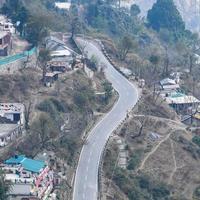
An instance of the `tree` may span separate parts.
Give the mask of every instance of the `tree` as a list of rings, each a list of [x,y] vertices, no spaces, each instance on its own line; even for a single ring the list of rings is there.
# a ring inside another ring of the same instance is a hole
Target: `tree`
[[[8,198],[8,194],[11,189],[11,184],[6,181],[5,179],[5,175],[3,171],[1,169],[0,172],[0,200],[8,200],[9,196]]]
[[[45,13],[39,12],[39,13],[29,16],[28,21],[26,25],[25,31],[25,35],[28,41],[34,45],[35,46],[39,46],[39,44],[43,43],[45,37],[47,37],[48,33],[48,31],[53,21],[53,20],[50,15],[49,15]]]
[[[31,130],[37,133],[38,135],[39,133],[40,143],[41,141],[42,148],[44,148],[46,143],[51,137],[51,134],[52,136],[54,130],[53,129],[53,123],[51,119],[48,114],[44,113],[41,113],[37,121],[35,121],[32,125]]]
[[[25,110],[24,114],[25,122],[25,128],[27,131],[30,127],[29,126],[30,116],[32,109],[33,104],[32,103],[30,100],[26,105],[25,103]]]
[[[81,23],[79,17],[78,13],[78,9],[76,5],[73,4],[70,8],[69,13],[70,28],[71,32],[71,38],[73,39],[75,34],[80,30]]]
[[[112,93],[113,89],[112,84],[106,81],[106,82],[103,83],[103,85],[105,93],[105,102],[107,103],[110,98],[112,97]]]
[[[43,73],[42,79],[44,82],[44,78],[47,71],[47,62],[50,61],[51,57],[50,56],[50,51],[48,49],[42,48],[41,50],[40,48],[38,59],[40,63]]]
[[[138,5],[134,4],[132,6],[131,4],[130,12],[131,16],[136,17],[141,13],[140,7]]]
[[[125,36],[120,40],[119,47],[119,55],[121,60],[125,60],[129,52],[136,46],[133,40],[130,36]]]
[[[157,68],[158,63],[159,65],[160,57],[157,55],[151,55],[149,59],[149,60],[154,66],[153,73],[155,73]]]
[[[148,11],[148,13],[147,18],[150,26],[157,31],[158,31],[162,28],[166,29],[175,33],[183,33],[184,30],[185,32],[185,24],[182,19],[181,16],[174,3],[173,0],[157,0],[157,2],[153,5],[152,9]]]

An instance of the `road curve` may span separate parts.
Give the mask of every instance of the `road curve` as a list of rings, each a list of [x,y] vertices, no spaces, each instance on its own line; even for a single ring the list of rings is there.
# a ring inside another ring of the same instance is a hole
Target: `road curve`
[[[98,170],[102,152],[110,135],[117,127],[126,116],[128,111],[132,109],[138,100],[138,96],[139,98],[137,87],[132,84],[113,67],[106,58],[98,47],[91,42],[87,42],[79,38],[77,41],[80,45],[85,47],[84,50],[90,58],[93,54],[97,58],[98,62],[102,63],[106,66],[105,69],[105,73],[107,80],[111,82],[113,87],[119,94],[119,98],[117,102],[109,113],[105,115],[103,119],[93,128],[89,135],[87,139],[87,144],[83,146],[80,156],[75,177],[73,196],[73,200],[97,200],[98,194]]]

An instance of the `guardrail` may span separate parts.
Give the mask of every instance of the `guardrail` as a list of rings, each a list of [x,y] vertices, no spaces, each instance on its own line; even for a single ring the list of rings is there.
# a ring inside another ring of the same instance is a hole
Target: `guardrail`
[[[29,56],[32,56],[35,52],[36,54],[36,49],[37,51],[36,47],[32,48],[31,50],[25,51],[21,53],[5,57],[5,58],[0,59],[0,66],[3,65],[9,64],[13,62],[17,61],[21,59],[26,58]]]

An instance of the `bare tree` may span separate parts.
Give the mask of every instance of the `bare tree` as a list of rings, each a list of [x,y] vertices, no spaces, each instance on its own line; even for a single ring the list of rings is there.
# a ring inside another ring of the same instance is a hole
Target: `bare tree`
[[[134,48],[136,48],[136,44],[130,36],[125,36],[120,40],[119,45],[119,56],[121,60],[125,60],[129,52]]]
[[[47,49],[44,48],[40,49],[40,50],[38,58],[40,64],[43,72],[42,77],[43,82],[44,80],[44,78],[47,71],[47,66],[48,60],[49,62],[51,58],[50,55],[50,51]]]
[[[32,111],[33,104],[32,101],[29,101],[28,103],[24,105],[25,107],[25,111],[24,115],[25,119],[25,128],[26,130],[30,129],[29,123],[30,119],[30,115]]]

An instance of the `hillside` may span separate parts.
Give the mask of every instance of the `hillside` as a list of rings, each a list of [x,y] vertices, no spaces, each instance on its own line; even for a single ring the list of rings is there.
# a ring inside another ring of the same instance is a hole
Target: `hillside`
[[[200,178],[195,175],[199,173],[200,159],[200,150],[198,146],[192,142],[192,133],[186,131],[184,125],[175,120],[167,119],[172,117],[171,112],[167,106],[163,104],[163,106],[166,110],[167,115],[163,115],[159,110],[151,110],[148,116],[147,114],[142,115],[143,112],[140,106],[147,100],[149,105],[153,105],[148,96],[143,96],[143,100],[139,104],[138,108],[139,112],[138,115],[134,113],[116,133],[110,140],[106,153],[103,170],[105,176],[103,190],[106,199],[120,200],[124,199],[135,200],[154,199],[152,200],[169,199],[183,200],[199,199],[198,193]],[[126,163],[126,167],[124,167],[124,163]],[[112,182],[109,181],[112,177]]]
[[[174,1],[178,8],[183,18],[186,23],[188,29],[191,29],[195,31],[199,31],[200,25],[200,8],[198,4],[200,3],[199,0],[174,0]],[[140,6],[142,13],[143,16],[146,16],[147,12],[152,6],[156,1],[157,0],[147,0],[149,1],[143,0],[123,0],[122,4],[126,6],[129,6],[134,3],[138,4]]]

